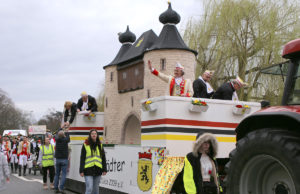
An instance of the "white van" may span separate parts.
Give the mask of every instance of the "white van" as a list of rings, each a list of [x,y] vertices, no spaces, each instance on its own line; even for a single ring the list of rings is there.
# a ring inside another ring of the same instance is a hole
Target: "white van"
[[[16,136],[19,134],[21,134],[23,136],[27,136],[27,131],[26,130],[18,129],[12,129],[10,130],[4,130],[3,132],[3,136],[9,134],[7,135]]]

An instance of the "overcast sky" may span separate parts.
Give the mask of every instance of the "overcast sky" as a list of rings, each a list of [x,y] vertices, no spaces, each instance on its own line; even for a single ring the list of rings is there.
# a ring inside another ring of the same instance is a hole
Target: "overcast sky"
[[[64,102],[68,100],[77,102],[81,92],[85,91],[96,97],[103,86],[104,76],[103,66],[111,62],[117,53],[121,45],[118,40],[117,32],[125,32],[127,24],[132,32],[136,34],[137,38],[144,32],[152,28],[158,36],[163,26],[158,19],[159,15],[167,9],[167,0],[161,0],[36,0],[0,0],[0,88],[7,92],[18,108],[29,112],[33,111],[33,114],[37,120],[45,114],[50,107],[62,111]],[[184,27],[184,23],[191,17],[199,17],[202,7],[200,0],[172,0],[172,6],[181,16],[181,21],[177,26],[181,32]]]

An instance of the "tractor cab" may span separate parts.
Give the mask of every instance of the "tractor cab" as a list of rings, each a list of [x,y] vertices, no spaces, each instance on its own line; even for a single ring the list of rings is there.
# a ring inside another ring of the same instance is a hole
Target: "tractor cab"
[[[279,75],[282,77],[283,83],[285,80],[285,87],[283,96],[282,101],[282,105],[300,105],[300,67],[299,69],[300,61],[300,39],[296,39],[288,43],[284,46],[283,55],[282,53],[283,58],[288,59],[288,60],[278,64],[273,65],[269,67],[262,69],[261,72],[262,73],[266,74]]]

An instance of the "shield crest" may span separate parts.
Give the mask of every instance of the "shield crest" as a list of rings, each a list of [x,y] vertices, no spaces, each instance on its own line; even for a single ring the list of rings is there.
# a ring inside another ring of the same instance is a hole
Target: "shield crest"
[[[152,161],[151,159],[152,153],[139,153],[138,170],[138,174],[137,179],[138,187],[143,191],[149,191],[152,186]]]

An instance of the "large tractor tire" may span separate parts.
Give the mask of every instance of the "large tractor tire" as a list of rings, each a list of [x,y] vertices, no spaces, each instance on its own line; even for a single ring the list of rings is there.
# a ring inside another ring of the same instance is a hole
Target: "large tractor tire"
[[[226,165],[228,174],[227,179],[227,193],[230,194],[300,194],[300,140],[299,135],[293,132],[276,129],[262,129],[250,133],[246,136],[238,141],[237,144],[236,149],[230,153],[230,162]]]

